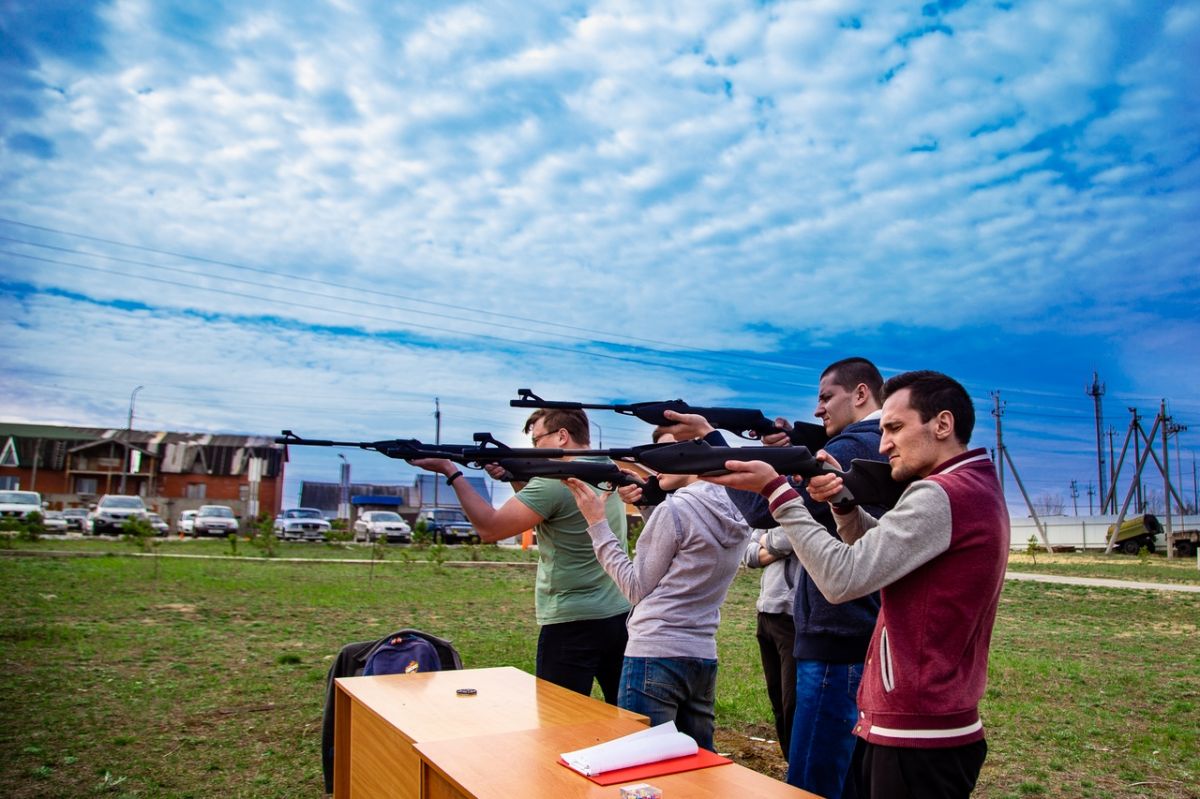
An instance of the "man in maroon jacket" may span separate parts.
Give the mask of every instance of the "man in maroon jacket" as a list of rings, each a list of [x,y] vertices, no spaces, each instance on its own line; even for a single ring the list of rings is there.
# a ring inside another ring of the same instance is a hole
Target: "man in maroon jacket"
[[[858,699],[860,716],[854,732],[859,738],[851,768],[849,788],[862,797],[960,798],[971,794],[988,749],[977,707],[985,689],[988,652],[1009,546],[1009,517],[995,471],[985,449],[966,449],[974,424],[974,406],[961,384],[937,372],[921,371],[900,374],[885,383],[880,452],[888,457],[894,480],[912,481],[895,508],[877,520],[857,509],[835,512],[840,542],[815,522],[789,483],[764,462],[726,464],[732,474],[708,480],[764,494],[800,560],[830,602],[841,602],[881,590],[881,609],[869,647]],[[808,490],[813,499],[829,500],[842,488],[839,476],[812,477]]]

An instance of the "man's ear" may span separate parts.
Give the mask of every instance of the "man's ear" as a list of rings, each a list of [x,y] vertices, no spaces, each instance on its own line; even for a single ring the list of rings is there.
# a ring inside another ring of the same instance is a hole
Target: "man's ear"
[[[857,407],[864,405],[871,397],[871,393],[865,383],[858,383],[852,391],[852,398],[854,406]]]
[[[939,412],[935,420],[934,433],[937,440],[942,441],[946,440],[954,435],[954,427],[955,421],[952,412],[948,410],[944,410]]]

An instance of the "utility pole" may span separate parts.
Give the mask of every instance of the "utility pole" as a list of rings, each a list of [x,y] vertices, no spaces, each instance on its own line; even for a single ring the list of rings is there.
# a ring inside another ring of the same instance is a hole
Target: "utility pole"
[[[1164,489],[1164,499],[1166,515],[1165,536],[1168,560],[1174,557],[1174,547],[1170,545],[1172,540],[1171,501],[1171,482],[1169,468],[1169,442],[1168,438],[1173,428],[1177,427],[1166,413],[1165,399],[1161,399],[1160,404],[1160,416],[1163,422],[1162,427],[1162,439],[1163,457],[1161,466],[1163,471]]]
[[[132,423],[134,416],[134,406],[136,394],[145,387],[140,385],[132,391],[129,404],[127,423],[127,434],[125,438],[125,456],[121,476],[119,492],[123,495],[126,491],[126,478],[131,468],[132,452],[130,441],[132,427]]]
[[[1139,514],[1143,514],[1146,512],[1143,485],[1139,476],[1136,480],[1136,502],[1135,506]],[[1128,409],[1132,415],[1132,425],[1136,428],[1140,428],[1140,417],[1136,407],[1129,407]],[[1140,461],[1140,441],[1138,436],[1133,437],[1134,449],[1134,458],[1135,462]]]
[[[1078,499],[1079,493],[1077,481],[1073,479],[1070,483],[1070,491],[1074,509],[1074,515],[1078,517]]]
[[[440,424],[441,420],[440,405],[440,398],[435,397],[435,411],[434,415],[435,421],[435,444],[440,444]],[[436,472],[432,477],[434,489],[434,502],[433,504],[435,508],[440,507],[439,498],[439,485]]]
[[[1112,511],[1116,510],[1116,502],[1115,497],[1117,489],[1117,482],[1119,471],[1116,459],[1114,455],[1114,438],[1116,431],[1114,427],[1110,425],[1108,429],[1109,457],[1109,467],[1110,493],[1112,497],[1110,503]]]
[[[1096,439],[1097,443],[1098,475],[1101,498],[1105,496],[1105,480],[1104,457],[1102,446],[1102,410],[1101,399],[1106,387],[1098,381],[1098,373],[1094,372],[1091,386],[1085,388],[1085,393],[1093,397],[1095,406]],[[1102,503],[1101,513],[1105,512],[1105,507]]]
[[[349,521],[350,513],[351,466],[343,454],[338,453],[338,456],[341,460],[339,494],[339,502],[337,514],[338,519],[343,519]]]
[[[997,419],[997,434],[996,461],[998,468],[1005,458],[1030,513],[1047,552],[1054,552],[1048,539],[1048,535],[1024,486],[1011,456],[1007,451],[1003,443],[1000,418],[1002,413],[998,392],[993,392],[996,401],[994,413]]]
[[[1088,499],[1089,515],[1093,515],[1094,511],[1093,499],[1095,495],[1095,488],[1093,484],[1089,482],[1087,490]]]
[[[991,393],[994,400],[994,406],[992,413],[996,420],[996,449],[995,464],[997,469],[1002,495],[1004,495],[1004,467],[1001,422],[1001,418],[1003,411],[1003,406],[1000,397],[1000,393],[998,390]]]
[[[1180,453],[1180,438],[1179,433],[1188,430],[1187,425],[1173,424],[1172,431],[1175,435],[1177,474],[1177,493],[1182,490],[1184,485],[1182,477],[1182,461]],[[1182,503],[1177,503],[1180,515],[1180,524],[1181,528],[1184,526],[1183,517],[1186,513],[1186,506]]]

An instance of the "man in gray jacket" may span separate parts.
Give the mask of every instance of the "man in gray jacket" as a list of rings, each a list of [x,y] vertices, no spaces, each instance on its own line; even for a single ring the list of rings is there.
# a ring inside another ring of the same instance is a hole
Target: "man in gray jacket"
[[[671,720],[702,747],[713,751],[714,710],[717,669],[716,632],[723,603],[746,546],[749,528],[723,489],[688,475],[660,475],[660,484],[665,490],[678,489],[650,515],[638,541],[633,561],[609,527],[602,498],[587,484],[571,478],[566,482],[586,520],[598,561],[633,606],[627,623],[628,635],[617,705],[648,716],[655,725]]]
[[[750,569],[762,569],[759,597],[756,602],[757,614],[756,633],[768,696],[772,709],[777,738],[783,757],[788,759],[791,734],[796,703],[795,658],[793,653],[795,628],[792,611],[799,567],[786,538],[781,543],[786,545],[787,554],[779,555],[766,548],[766,531],[754,530],[744,553],[743,562]]]

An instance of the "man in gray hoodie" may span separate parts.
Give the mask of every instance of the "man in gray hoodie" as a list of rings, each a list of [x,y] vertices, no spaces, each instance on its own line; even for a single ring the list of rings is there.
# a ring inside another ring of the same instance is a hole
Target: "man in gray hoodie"
[[[619,707],[647,715],[655,725],[671,720],[702,747],[713,751],[714,710],[717,669],[716,633],[721,607],[747,544],[749,528],[724,490],[690,475],[660,475],[660,484],[665,490],[678,489],[652,512],[638,540],[633,561],[609,527],[602,498],[587,484],[571,478],[566,482],[586,520],[598,561],[633,606],[627,623],[628,637],[618,696]]]

